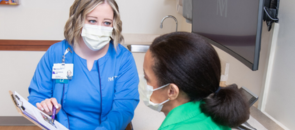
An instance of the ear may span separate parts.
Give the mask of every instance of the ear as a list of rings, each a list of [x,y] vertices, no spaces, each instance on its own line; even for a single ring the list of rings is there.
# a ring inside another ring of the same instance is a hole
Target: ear
[[[179,89],[177,85],[172,83],[172,84],[169,85],[168,93],[168,97],[170,100],[174,100],[177,99],[178,95],[179,97]]]

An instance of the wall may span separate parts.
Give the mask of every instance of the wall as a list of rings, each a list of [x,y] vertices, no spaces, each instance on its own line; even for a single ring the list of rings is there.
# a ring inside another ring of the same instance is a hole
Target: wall
[[[294,41],[294,32],[295,28],[294,24],[295,18],[294,19],[295,11],[294,6],[295,2],[294,0],[286,0],[280,1],[280,5],[279,16],[280,19],[279,24],[280,24],[275,55],[274,59],[273,70],[272,74],[265,108],[265,112],[288,128],[291,129],[295,129],[294,119],[295,115],[295,105],[294,100],[295,96],[294,95],[295,89],[294,84],[295,62],[294,57],[295,53],[294,50],[295,46]]]
[[[183,26],[186,26],[186,24],[181,24],[185,21],[183,17],[176,12],[176,0],[128,0],[128,2],[125,1],[127,0],[117,0],[118,3],[120,7],[121,16],[124,23],[123,24],[123,33],[128,34],[136,33],[137,34],[160,34],[167,33],[175,31],[176,24],[175,24],[174,20],[170,18],[165,20],[164,23],[163,29],[160,28],[160,23],[163,17],[167,15],[171,15],[175,16],[178,20],[179,24],[179,28],[178,26],[179,31],[183,31],[187,29]]]
[[[68,1],[41,1],[27,0],[25,1],[19,1],[21,2],[19,6],[1,6],[0,11],[0,15],[1,19],[0,24],[0,39],[19,39],[42,40],[63,40],[63,25],[66,21],[68,16],[68,9],[71,4],[74,0]],[[33,76],[36,67],[38,62],[45,52],[40,51],[33,51],[35,52],[27,51],[0,51],[0,72],[1,70],[0,77],[1,81],[0,82],[1,89],[0,94],[0,102],[1,106],[6,106],[0,108],[0,116],[19,116],[10,99],[8,93],[9,90],[16,91],[20,93],[24,97],[28,97],[28,87]],[[57,6],[56,3],[60,3]],[[51,7],[55,7],[54,9]]]

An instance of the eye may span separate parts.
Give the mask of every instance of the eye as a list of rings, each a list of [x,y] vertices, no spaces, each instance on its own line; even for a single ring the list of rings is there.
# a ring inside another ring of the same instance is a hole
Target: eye
[[[144,80],[145,78],[146,82],[149,82],[149,80],[144,74]]]
[[[88,20],[89,23],[94,24],[98,21],[95,20]]]
[[[104,22],[104,25],[109,26],[113,23],[110,22]]]

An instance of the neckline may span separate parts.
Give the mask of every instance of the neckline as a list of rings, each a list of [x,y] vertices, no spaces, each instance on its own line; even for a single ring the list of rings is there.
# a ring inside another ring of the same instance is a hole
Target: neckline
[[[108,53],[110,52],[111,48],[112,47],[113,47],[111,42],[110,41],[109,46],[107,52],[106,52],[104,56],[103,54],[103,56],[99,58],[94,60],[95,61],[102,59],[106,59],[104,58],[108,57]],[[74,54],[76,54],[79,58],[84,60],[87,61],[87,59],[83,58],[75,52],[74,48],[73,47],[72,45],[71,48],[72,49]]]
[[[177,107],[176,107],[169,112],[165,119],[162,123],[159,129],[163,128],[170,125],[182,122],[194,117],[203,118],[207,117],[204,114],[203,116],[199,114],[202,114],[200,107],[201,101],[196,101],[198,102],[188,102]]]
[[[114,42],[110,41],[108,49],[105,55],[98,59],[94,60],[93,65],[90,71],[87,66],[87,59],[83,58],[75,52],[75,51],[72,45],[70,45],[70,49],[72,50],[74,56],[75,54],[82,63],[84,67],[87,67],[85,68],[89,71],[88,72],[96,71],[98,70],[94,69],[94,67],[97,63],[98,61],[98,64],[107,60],[110,55],[111,52],[113,47],[114,47],[113,43]]]

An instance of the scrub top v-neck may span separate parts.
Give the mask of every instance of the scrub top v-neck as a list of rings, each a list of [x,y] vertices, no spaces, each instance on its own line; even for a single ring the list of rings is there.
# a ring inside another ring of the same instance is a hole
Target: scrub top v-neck
[[[100,101],[101,103],[100,94],[100,89],[98,65],[98,60],[95,60],[92,67],[91,71],[88,70],[87,65],[87,60],[82,58],[76,54],[74,52],[74,74],[73,78],[69,83],[69,89],[68,91],[66,100],[64,100],[64,106],[63,106],[69,118],[69,122],[71,127],[77,129],[93,129],[88,127],[90,126],[98,126],[99,124],[100,108]],[[95,127],[92,128],[95,129]]]

